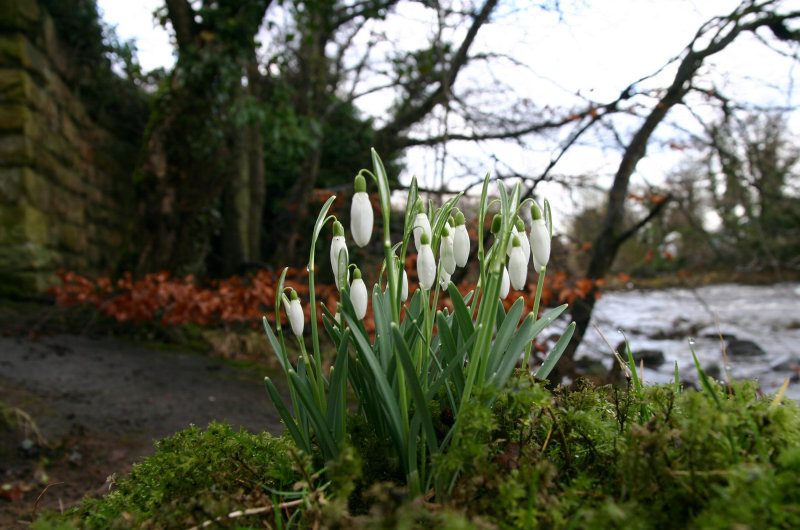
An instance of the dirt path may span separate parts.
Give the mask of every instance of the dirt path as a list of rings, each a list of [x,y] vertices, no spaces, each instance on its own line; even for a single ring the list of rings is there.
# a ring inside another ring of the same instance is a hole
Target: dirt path
[[[86,493],[99,494],[105,490],[107,477],[126,474],[132,463],[153,452],[153,442],[192,425],[204,427],[213,420],[225,421],[233,427],[281,434],[282,428],[278,417],[264,390],[262,373],[256,368],[244,369],[202,354],[157,351],[115,339],[95,339],[72,335],[59,335],[33,340],[21,337],[0,337],[0,402],[10,409],[23,412],[34,422],[30,426],[24,416],[17,417],[17,430],[0,430],[0,528],[19,526],[29,519],[37,497],[47,483],[64,482],[50,487],[39,502],[38,507],[56,508],[74,503]],[[48,445],[37,445],[34,424]]]

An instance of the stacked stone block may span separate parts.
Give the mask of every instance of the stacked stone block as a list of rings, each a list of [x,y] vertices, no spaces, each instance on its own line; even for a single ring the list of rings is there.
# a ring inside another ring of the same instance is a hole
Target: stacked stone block
[[[128,242],[133,214],[132,162],[118,154],[135,152],[136,146],[125,145],[110,132],[96,125],[87,113],[84,104],[71,87],[75,86],[68,51],[60,43],[52,20],[35,0],[1,0],[0,5],[0,294],[39,294],[56,282],[56,270],[66,268],[88,274],[102,274],[111,271]]]

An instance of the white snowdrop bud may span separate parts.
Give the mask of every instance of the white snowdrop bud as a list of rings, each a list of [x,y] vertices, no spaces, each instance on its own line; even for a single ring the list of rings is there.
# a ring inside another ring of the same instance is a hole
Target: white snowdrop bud
[[[344,232],[342,224],[338,220],[333,223],[333,236],[330,249],[330,259],[336,285],[337,289],[341,289],[340,284],[340,275],[346,282],[349,276],[348,266],[349,262],[349,256],[347,246],[344,237]],[[340,252],[343,255],[340,257]]]
[[[408,278],[407,273],[404,268],[402,271],[401,294],[401,299],[404,303],[408,298]]]
[[[522,290],[525,286],[527,275],[527,268],[529,257],[522,247],[519,235],[513,235],[511,250],[511,254],[509,258],[508,271],[510,282],[515,290]]]
[[[541,211],[536,203],[532,203],[531,210],[533,221],[530,234],[530,246],[536,272],[540,272],[542,268],[546,266],[549,260],[551,242],[549,232],[546,224],[543,218]]]
[[[463,268],[467,263],[470,251],[470,238],[465,223],[465,218],[462,212],[458,211],[455,217],[455,227],[453,237],[453,251],[456,265]]]
[[[363,247],[367,245],[371,237],[373,225],[373,213],[372,206],[366,191],[366,183],[363,176],[360,174],[355,177],[355,193],[351,205],[351,233],[354,241],[359,247]]]
[[[290,301],[288,306],[286,309],[287,316],[293,333],[299,338],[303,335],[304,322],[305,318],[298,296],[295,290],[291,288],[289,296]]]
[[[454,244],[452,232],[448,223],[443,228],[440,241],[439,254],[443,270],[448,274],[448,277],[454,273],[456,267],[456,263],[454,255]]]
[[[524,222],[518,217],[515,224],[512,228],[510,241],[513,241],[513,236],[519,236],[520,244],[521,247],[526,256],[530,256],[530,245],[528,235],[525,230]],[[509,244],[507,251],[508,258],[509,256],[510,258],[513,245]],[[529,260],[530,258],[526,258],[526,267]]]
[[[350,289],[350,296],[354,309],[356,317],[360,320],[364,318],[366,314],[368,302],[368,295],[366,286],[362,278],[361,271],[356,267],[353,273],[353,280]]]
[[[510,285],[509,274],[507,269],[504,265],[502,275],[500,291],[500,298],[504,299],[508,296],[510,289]]]
[[[420,238],[423,233],[427,233],[429,241],[431,241],[432,235],[430,221],[422,208],[420,207],[414,219],[413,228],[415,247],[419,253],[421,245]]]
[[[420,237],[420,245],[417,260],[417,269],[420,285],[426,290],[430,290],[434,283],[436,275],[436,262],[430,244],[429,234],[423,232]]]

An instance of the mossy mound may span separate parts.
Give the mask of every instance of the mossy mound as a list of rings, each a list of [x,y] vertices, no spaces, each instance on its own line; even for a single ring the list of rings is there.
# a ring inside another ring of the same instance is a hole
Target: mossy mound
[[[781,402],[760,396],[754,383],[734,383],[730,389],[714,385],[703,391],[678,390],[673,386],[649,386],[639,393],[585,384],[551,392],[541,383],[517,376],[489,409],[480,396],[460,414],[460,425],[448,452],[434,463],[434,476],[455,477],[446,498],[408,498],[392,467],[391,455],[381,454],[381,444],[363,423],[354,423],[350,447],[325,468],[301,456],[288,439],[233,431],[215,423],[204,432],[193,427],[159,443],[156,455],[140,464],[108,495],[101,500],[90,499],[63,515],[46,514],[34,528],[187,528],[205,523],[214,527],[259,528],[311,527],[324,528],[734,528],[800,528],[800,409],[795,402]]]

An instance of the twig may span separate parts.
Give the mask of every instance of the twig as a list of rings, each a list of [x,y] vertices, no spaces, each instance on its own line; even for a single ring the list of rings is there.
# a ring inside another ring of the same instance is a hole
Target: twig
[[[38,508],[38,504],[44,495],[51,486],[60,485],[65,483],[62,481],[53,483],[47,485],[38,496],[34,503],[31,514],[31,519],[35,521],[36,512]]]
[[[627,380],[630,381],[632,377],[632,374],[630,370],[627,366],[622,360],[618,353],[610,344],[596,323],[592,323],[595,329],[610,349],[612,353],[617,360]]]
[[[714,314],[715,320],[716,326],[717,324],[718,335],[722,345],[722,351],[727,381],[728,391],[729,396],[733,396],[733,393],[731,379],[728,361],[726,347],[726,343],[722,335],[721,328],[718,314],[715,310]]]
[[[234,519],[245,516],[258,515],[271,512],[276,508],[279,510],[295,507],[303,503],[305,499],[297,499],[292,501],[288,501],[277,505],[278,506],[272,505],[250,508],[243,510],[239,510],[228,513],[227,515],[218,517],[213,520],[208,520],[197,526],[191,527],[190,530],[198,530],[201,528],[206,528],[225,519]]]

